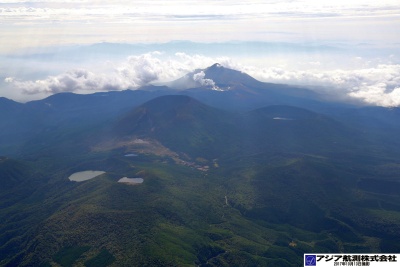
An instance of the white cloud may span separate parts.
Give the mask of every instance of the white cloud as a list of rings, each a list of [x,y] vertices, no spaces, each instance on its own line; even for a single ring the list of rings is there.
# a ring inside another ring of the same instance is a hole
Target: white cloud
[[[368,104],[384,106],[400,106],[400,64],[381,64],[373,67],[349,70],[338,69],[336,70],[289,70],[275,67],[267,68],[244,67],[239,69],[261,80],[279,83],[285,83],[305,85],[320,86],[320,93],[327,93],[331,96],[335,95],[339,98],[348,97],[358,99]]]
[[[162,60],[163,55],[159,52],[153,52],[135,56],[130,56],[122,63],[112,68],[107,72],[100,72],[90,71],[86,69],[74,69],[61,74],[34,81],[23,81],[10,77],[4,80],[9,83],[16,89],[26,94],[36,94],[43,93],[52,94],[62,92],[67,92],[88,93],[98,91],[120,90],[127,89],[134,89],[153,82],[168,81],[175,79],[198,68],[205,68],[215,62],[214,59],[208,58],[198,55],[190,56],[183,53],[178,53],[173,58],[169,58]],[[211,83],[207,79],[199,82]]]
[[[119,77],[110,75],[100,74],[96,74],[87,70],[81,69],[77,69],[55,76],[50,76],[43,80],[29,81],[22,81],[14,80],[13,85],[18,89],[27,94],[31,94],[46,93],[51,94],[63,92],[79,92],[92,91],[119,90],[124,89],[120,86],[123,84]]]
[[[206,80],[204,71],[199,71],[201,72],[196,73],[193,75],[193,79],[194,81],[199,83],[203,86],[211,86],[212,88],[216,88],[215,82],[211,79],[207,79]]]
[[[6,77],[4,80],[4,82],[8,83],[12,83],[14,81],[14,77]]]
[[[390,107],[395,107],[400,106],[400,87],[397,87],[392,90],[388,90],[388,85],[384,83],[377,83],[377,84],[366,86],[366,85],[359,88],[357,91],[351,92],[348,94],[352,97],[360,99],[367,103],[381,106]]]

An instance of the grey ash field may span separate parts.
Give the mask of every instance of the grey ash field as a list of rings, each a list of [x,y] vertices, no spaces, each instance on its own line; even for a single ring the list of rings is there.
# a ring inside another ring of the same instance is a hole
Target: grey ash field
[[[324,101],[316,94],[306,89],[260,82],[243,73],[228,69],[216,64],[204,70],[205,77],[214,80],[216,87],[193,85],[188,89],[175,90],[168,87],[147,86],[139,90],[80,95],[69,93],[56,94],[45,99],[22,104],[4,98],[0,99],[0,148],[3,155],[0,160],[0,266],[302,266],[303,253],[400,253],[400,154],[398,137],[400,133],[400,111],[396,108],[366,107]],[[67,179],[71,174],[89,170],[104,171],[98,177],[81,182],[74,182]],[[144,182],[132,185],[117,182],[123,177],[142,178]],[[182,84],[184,77],[176,82]]]

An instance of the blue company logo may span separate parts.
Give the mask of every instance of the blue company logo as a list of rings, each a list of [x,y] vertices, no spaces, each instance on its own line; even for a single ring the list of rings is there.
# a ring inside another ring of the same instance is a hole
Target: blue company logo
[[[305,255],[305,266],[316,266],[316,255]]]

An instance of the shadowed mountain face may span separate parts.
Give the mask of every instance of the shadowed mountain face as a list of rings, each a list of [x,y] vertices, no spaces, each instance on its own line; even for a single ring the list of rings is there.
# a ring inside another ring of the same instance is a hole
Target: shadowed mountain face
[[[156,98],[142,105],[135,109],[119,121],[114,130],[121,136],[136,136],[142,138],[153,138],[160,141],[167,146],[175,150],[209,158],[215,157],[217,154],[221,154],[229,145],[229,139],[234,128],[232,115],[223,111],[207,106],[192,98],[187,96],[177,95],[169,95]]]
[[[3,97],[0,97],[0,106],[2,113],[3,114],[7,112],[11,112],[17,110],[21,105],[21,104]]]
[[[347,126],[327,116],[304,109],[290,106],[268,106],[268,107],[257,109],[247,113],[243,117],[243,128],[246,128],[244,138],[249,137],[254,144],[253,146],[261,151],[267,149],[271,149],[279,151],[291,151],[314,152],[318,151],[318,153],[338,151],[344,152],[367,144],[358,131]]]
[[[323,102],[311,91],[285,85],[262,83],[243,73],[216,64],[204,70],[198,70],[177,81],[191,88],[179,91],[165,87],[149,86],[136,91],[108,92],[88,95],[58,94],[42,100],[22,104],[0,98],[0,150],[6,157],[0,157],[0,266],[270,266],[302,266],[304,253],[375,253],[399,251],[400,226],[399,161],[398,135],[400,131],[398,109],[348,106],[344,104]],[[103,171],[103,175],[81,182],[69,181],[68,176],[84,171]],[[123,178],[142,178],[141,184],[129,185],[119,182]],[[211,81],[222,91],[213,90]]]
[[[365,120],[364,112],[354,112],[345,105],[337,103],[328,103],[319,100],[318,96],[309,90],[285,85],[262,83],[243,73],[223,67],[217,63],[207,69],[199,70],[185,76],[193,82],[193,75],[202,71],[206,74],[203,79],[215,80],[216,85],[226,91],[210,90],[210,87],[197,85],[192,89],[177,91],[167,87],[147,86],[135,91],[127,90],[126,91],[97,93],[88,95],[80,95],[69,93],[56,94],[45,99],[22,104],[4,99],[2,106],[5,110],[1,115],[0,124],[3,130],[0,134],[0,146],[5,152],[14,154],[23,149],[23,144],[29,142],[32,138],[34,143],[44,143],[38,139],[52,140],[57,135],[74,130],[80,130],[83,125],[100,128],[102,124],[111,123],[115,117],[120,116],[147,101],[159,96],[171,94],[187,95],[211,106],[230,111],[239,112],[248,111],[270,105],[287,105],[300,107],[329,115],[334,114],[343,121],[357,121],[359,117]],[[389,121],[381,116],[376,119],[372,116],[377,123],[383,120],[386,124],[396,121],[395,116],[390,117]],[[185,88],[190,88],[190,82],[184,82]],[[345,115],[346,113],[355,114],[351,116]],[[373,124],[362,124],[368,126]]]
[[[33,179],[29,179],[30,175],[30,171],[33,171],[27,165],[21,162],[4,157],[0,157],[0,175],[1,191],[6,192],[16,187],[25,187],[25,183],[31,183]]]
[[[261,152],[266,150],[279,151],[325,152],[351,149],[356,147],[353,142],[356,138],[361,138],[356,130],[351,129],[329,117],[305,109],[288,106],[271,106],[254,110],[243,114],[231,113],[210,107],[188,96],[176,95],[169,95],[156,98],[136,108],[120,120],[113,130],[118,134],[114,138],[124,139],[128,136],[140,138],[151,138],[159,141],[167,147],[175,151],[183,152],[193,156],[199,156],[211,158],[234,153],[248,153]],[[358,140],[360,145],[365,145],[364,140]]]

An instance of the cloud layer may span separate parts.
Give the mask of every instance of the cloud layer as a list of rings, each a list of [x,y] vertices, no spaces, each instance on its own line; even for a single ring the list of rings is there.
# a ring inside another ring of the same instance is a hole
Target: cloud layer
[[[226,67],[244,72],[262,81],[278,83],[295,84],[309,86],[320,93],[339,99],[357,99],[372,105],[389,106],[400,106],[400,64],[377,64],[376,66],[360,68],[349,70],[340,69],[330,70],[319,70],[315,69],[303,70],[292,70],[275,67],[258,67],[241,64],[227,57],[217,58],[179,53],[169,57],[159,52],[154,52],[129,57],[123,62],[109,65],[113,66],[107,71],[97,71],[85,69],[75,69],[56,75],[34,81],[22,81],[15,77],[8,77],[4,80],[16,90],[19,90],[27,94],[70,92],[85,93],[100,91],[135,89],[147,84],[167,82],[181,77],[189,72],[207,67],[217,62]],[[205,76],[204,72],[200,71],[194,74],[192,78],[200,84],[215,87],[215,82]]]
[[[0,54],[4,51],[13,52],[34,47],[57,45],[98,43],[103,41],[116,42],[165,42],[173,40],[187,40],[204,42],[241,40],[250,41],[282,41],[345,40],[358,43],[366,40],[381,43],[395,43],[399,41],[397,30],[400,25],[398,18],[400,7],[397,0],[384,0],[378,1],[366,0],[338,1],[292,0],[281,1],[271,0],[231,1],[223,0],[217,1],[207,0],[203,1],[173,0],[167,2],[155,1],[19,1],[0,1]]]
[[[369,104],[389,107],[396,106],[400,106],[400,64],[379,64],[373,67],[346,70],[340,69],[323,71],[314,69],[305,71],[299,70],[287,70],[275,67],[269,68],[263,68],[243,67],[242,71],[246,72],[262,80],[271,82],[297,84],[307,86],[312,86],[316,91],[334,98],[339,99],[351,98],[360,100],[365,103]]]
[[[0,10],[3,22],[20,24],[25,23],[37,24],[43,21],[50,21],[70,23],[81,22],[90,23],[103,22],[105,18],[109,23],[128,23],[139,19],[144,21],[158,19],[173,21],[224,20],[232,20],[254,18],[258,19],[274,17],[307,18],[346,17],[364,17],[398,15],[399,8],[397,0],[386,0],[376,1],[366,0],[338,1],[326,3],[324,1],[304,0],[278,1],[268,1],[254,0],[245,2],[239,1],[215,1],[207,0],[199,2],[170,0],[168,3],[156,1],[70,1],[0,1]]]
[[[140,55],[128,57],[125,61],[116,65],[110,63],[111,67],[108,71],[102,72],[84,69],[73,69],[55,76],[49,76],[46,78],[33,81],[23,81],[18,79],[18,77],[8,77],[3,80],[8,83],[15,89],[30,95],[42,93],[51,94],[65,92],[90,93],[90,92],[131,89],[135,89],[153,82],[163,82],[172,80],[180,77],[197,68],[204,68],[214,63],[214,59],[198,55],[190,56],[184,53],[176,53],[173,58],[161,59],[163,53],[157,52],[153,52]],[[205,84],[213,86],[213,81],[202,77],[200,74],[195,77],[200,84]],[[222,62],[227,59],[219,58]]]

